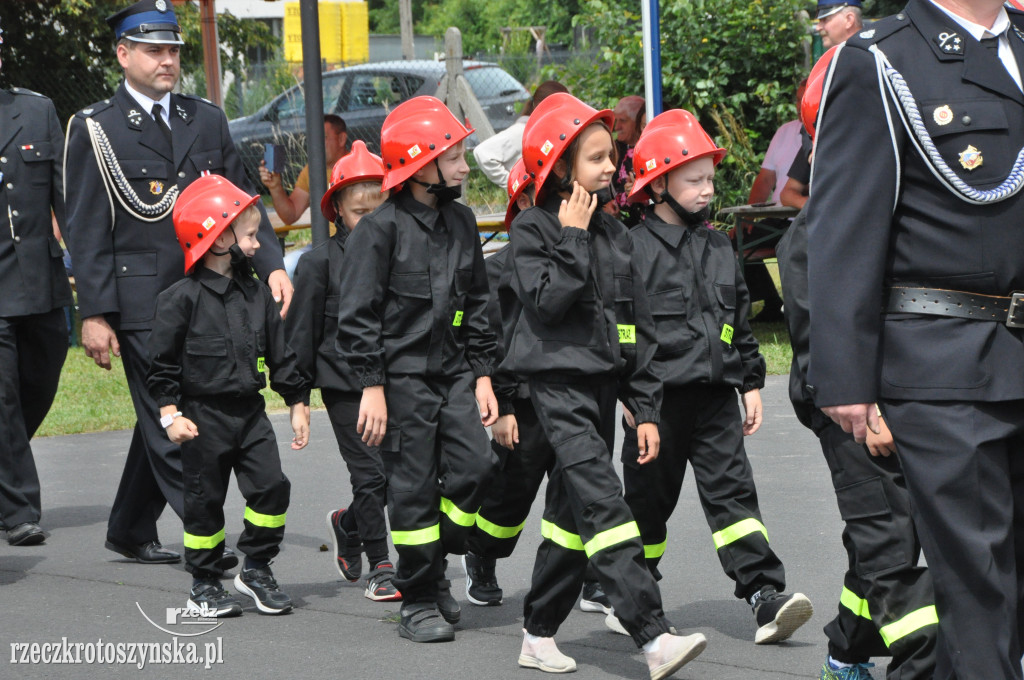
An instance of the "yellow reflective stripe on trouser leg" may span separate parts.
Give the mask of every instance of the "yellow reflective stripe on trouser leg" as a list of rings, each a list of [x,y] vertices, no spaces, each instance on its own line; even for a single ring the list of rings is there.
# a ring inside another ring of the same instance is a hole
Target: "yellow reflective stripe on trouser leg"
[[[759,532],[763,534],[766,541],[768,540],[767,530],[759,520],[752,518],[748,518],[727,527],[713,534],[712,536],[716,550],[721,548],[731,543],[752,533]]]
[[[212,536],[199,536],[185,532],[183,541],[185,548],[200,550],[203,549],[212,549],[225,540],[225,531],[223,528]]]
[[[525,525],[525,521],[514,527],[509,527],[498,525],[484,518],[481,514],[477,513],[475,521],[478,528],[495,538],[500,539],[510,539],[515,537],[520,534]]]
[[[869,604],[866,599],[860,597],[844,586],[840,598],[840,604],[848,609],[856,615],[870,620],[871,616],[869,610]]]
[[[589,559],[598,552],[605,549],[631,539],[640,537],[639,528],[635,521],[632,521],[613,528],[600,532],[584,545],[584,549]]]
[[[244,519],[248,521],[253,525],[265,528],[278,528],[285,525],[286,517],[286,513],[275,515],[268,515],[257,512],[246,506],[244,513]]]
[[[667,545],[667,540],[658,544],[648,545],[644,544],[644,556],[648,559],[661,558],[665,553]]]
[[[452,522],[460,526],[467,527],[471,527],[475,524],[477,514],[465,512],[459,508],[449,499],[441,497],[440,504],[440,511],[446,515]]]
[[[937,610],[933,604],[912,612],[898,620],[879,629],[879,633],[887,646],[891,646],[895,642],[908,635],[926,626],[938,624]]]
[[[397,546],[402,545],[420,545],[440,540],[440,525],[436,524],[419,530],[400,531],[392,530],[391,534],[393,543]]]
[[[546,520],[541,520],[541,533],[542,537],[564,548],[571,550],[584,551],[584,546],[582,540],[579,535],[569,532]]]

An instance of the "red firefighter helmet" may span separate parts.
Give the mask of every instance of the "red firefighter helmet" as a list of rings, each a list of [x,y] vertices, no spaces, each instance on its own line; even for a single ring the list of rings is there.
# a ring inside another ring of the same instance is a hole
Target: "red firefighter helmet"
[[[636,179],[629,197],[629,201],[643,203],[649,199],[645,189],[656,177],[662,176],[689,162],[711,155],[715,165],[721,162],[728,151],[717,146],[692,113],[682,109],[673,109],[662,113],[652,119],[641,135],[634,148],[633,165]]]
[[[259,201],[259,195],[251,196],[222,176],[210,174],[199,177],[180,193],[173,209],[173,221],[178,242],[184,253],[185,273],[189,273],[211,247],[214,241],[242,211]]]
[[[808,77],[805,92],[800,103],[800,115],[802,123],[813,140],[815,133],[815,128],[826,78],[830,64],[839,46],[833,46],[820,57],[813,67]]]
[[[526,169],[534,177],[538,198],[555,164],[576,136],[594,122],[603,122],[610,131],[614,123],[613,111],[606,109],[598,111],[568,93],[556,93],[547,97],[537,106],[529,117],[523,135],[523,157]]]
[[[352,145],[351,151],[336,162],[332,170],[329,187],[321,200],[321,211],[328,220],[333,222],[337,217],[333,199],[334,194],[344,187],[357,182],[382,181],[384,176],[384,165],[382,159],[368,150],[364,142],[357,139]]]
[[[519,197],[534,180],[528,172],[527,173],[524,159],[520,157],[511,170],[507,179],[507,190],[509,198],[504,223],[506,230],[509,228],[514,218],[520,211],[517,201]]]
[[[401,103],[386,117],[381,130],[381,148],[385,169],[382,190],[388,190],[402,183],[445,151],[470,135],[474,131],[465,127],[440,100],[432,96],[419,96]]]

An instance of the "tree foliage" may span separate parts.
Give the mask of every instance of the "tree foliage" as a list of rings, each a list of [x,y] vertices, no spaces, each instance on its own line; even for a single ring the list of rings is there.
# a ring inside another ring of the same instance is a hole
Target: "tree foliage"
[[[580,3],[576,0],[490,0],[484,3],[477,0],[438,0],[424,5],[422,18],[416,24],[417,32],[442,37],[449,26],[457,26],[462,33],[464,54],[472,54],[478,52],[497,54],[503,46],[502,27],[546,26],[547,30],[545,38],[547,43],[571,43],[573,31],[573,17],[579,9]]]
[[[803,0],[662,0],[660,20],[664,108],[685,108],[695,113],[707,131],[731,152],[719,168],[717,187],[721,206],[744,203],[767,146],[778,125],[796,117],[795,87],[806,72],[806,48],[810,26]],[[644,93],[640,6],[632,0],[584,0],[574,23],[590,29],[598,55],[596,69],[591,58],[563,68],[550,68],[546,75],[562,79],[574,94],[598,106],[612,106],[621,96]]]

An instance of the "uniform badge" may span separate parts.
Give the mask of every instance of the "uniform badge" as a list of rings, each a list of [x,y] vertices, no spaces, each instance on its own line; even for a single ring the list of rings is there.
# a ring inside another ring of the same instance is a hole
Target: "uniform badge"
[[[150,192],[154,195],[160,195],[163,191],[163,183],[158,180],[152,180],[149,185]]]
[[[945,53],[952,54],[963,54],[963,45],[961,37],[957,33],[943,32],[934,38],[936,42]]]
[[[518,189],[520,185],[520,181],[517,179],[513,181],[512,190],[514,194]]]
[[[22,150],[34,150],[34,145],[32,144],[27,144],[25,145],[21,145],[20,148]]]
[[[645,165],[645,171],[651,171],[657,168],[657,163],[655,159],[649,159]]]
[[[414,158],[421,153],[421,149],[417,144],[407,150],[408,154],[409,154],[410,158]]]
[[[156,0],[154,4],[155,9],[160,12],[165,12],[167,8],[165,0]]]
[[[875,33],[875,29],[870,29],[860,33],[859,36],[861,38],[867,40],[871,39]]]
[[[933,112],[933,118],[936,124],[940,126],[944,126],[952,122],[953,118],[953,113],[948,105],[944,105],[936,108]]]
[[[550,153],[553,148],[553,144],[550,140],[546,140],[540,149],[542,153],[546,156]]]
[[[129,119],[132,125],[137,127],[141,125],[142,119],[142,115],[139,111],[135,109],[131,109],[127,114]]]
[[[216,220],[211,216],[205,219],[202,223],[202,226],[207,230],[212,229],[216,224]]]
[[[180,105],[176,105],[176,110],[180,118],[186,121],[188,120],[188,113]]]
[[[963,168],[969,171],[971,171],[983,165],[983,158],[980,151],[972,145],[969,145],[966,149],[959,154],[959,160]]]

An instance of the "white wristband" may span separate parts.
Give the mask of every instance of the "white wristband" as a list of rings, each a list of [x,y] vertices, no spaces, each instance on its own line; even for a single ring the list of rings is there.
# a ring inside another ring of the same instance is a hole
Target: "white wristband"
[[[160,421],[161,426],[165,429],[169,427],[177,417],[181,417],[182,413],[179,411],[174,413],[161,416]]]

